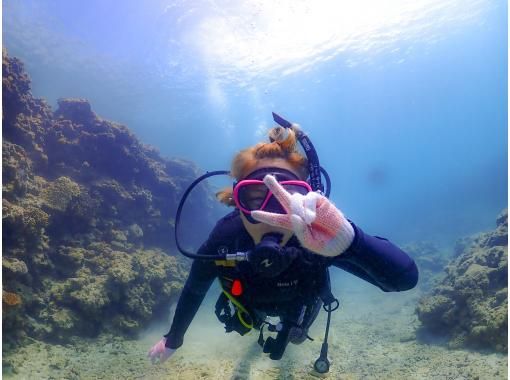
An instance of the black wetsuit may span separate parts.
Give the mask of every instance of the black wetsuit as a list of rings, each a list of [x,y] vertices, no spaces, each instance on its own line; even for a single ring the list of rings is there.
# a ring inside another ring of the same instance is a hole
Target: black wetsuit
[[[414,261],[405,253],[386,239],[365,234],[362,230],[351,222],[355,232],[355,237],[350,247],[341,255],[330,258],[320,256],[304,249],[294,235],[288,242],[285,247],[296,247],[302,253],[292,262],[288,268],[274,278],[263,277],[255,273],[248,262],[237,262],[235,266],[224,266],[212,260],[194,260],[191,270],[177,305],[172,325],[167,337],[166,347],[177,348],[183,344],[183,337],[211,285],[215,278],[221,279],[224,290],[233,279],[239,279],[242,285],[242,294],[236,298],[248,309],[276,316],[283,316],[288,319],[298,318],[300,307],[306,304],[312,304],[318,299],[327,279],[327,268],[333,266],[343,269],[379,287],[384,291],[401,291],[413,288],[418,280],[418,272]],[[207,240],[201,247],[198,253],[213,255],[248,251],[254,247],[254,243],[243,225],[238,211],[234,211],[219,221]]]

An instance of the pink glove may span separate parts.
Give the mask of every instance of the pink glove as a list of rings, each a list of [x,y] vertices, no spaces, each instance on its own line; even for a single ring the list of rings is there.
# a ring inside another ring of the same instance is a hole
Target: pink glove
[[[252,211],[251,216],[256,220],[273,226],[285,228],[294,232],[303,247],[320,255],[331,257],[339,255],[345,251],[353,241],[355,233],[353,227],[340,211],[325,197],[316,192],[310,192],[305,195],[297,193],[291,194],[284,189],[273,176],[268,174],[264,177],[264,182],[285,209],[288,214],[279,214],[262,211]]]
[[[162,363],[166,361],[166,360],[177,350],[168,348],[165,346],[166,340],[166,338],[163,338],[153,346],[150,350],[148,354],[148,356],[151,360],[154,365],[157,362]]]

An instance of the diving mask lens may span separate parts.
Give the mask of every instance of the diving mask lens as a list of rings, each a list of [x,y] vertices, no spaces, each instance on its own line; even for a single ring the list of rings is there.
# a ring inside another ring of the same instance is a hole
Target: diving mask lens
[[[285,213],[285,211],[277,200],[269,190],[262,180],[242,180],[235,186],[234,193],[234,198],[238,208],[247,213],[256,210],[265,210],[270,212]],[[308,183],[304,181],[292,180],[294,181],[281,181],[280,183],[286,191],[287,191],[291,194],[297,193],[305,195],[312,190]]]
[[[251,183],[239,183],[237,196],[240,206],[245,209],[250,211],[255,210],[261,209],[267,198],[268,192],[269,191],[263,182],[261,181],[250,180]]]

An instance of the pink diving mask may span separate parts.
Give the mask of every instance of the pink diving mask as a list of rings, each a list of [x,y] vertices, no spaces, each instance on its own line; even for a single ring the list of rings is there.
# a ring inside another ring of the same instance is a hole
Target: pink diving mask
[[[245,214],[250,215],[252,211],[259,210],[283,214],[286,212],[273,194],[263,182],[263,178],[268,174],[275,176],[279,183],[291,194],[296,193],[305,195],[312,190],[311,186],[305,181],[300,180],[295,174],[287,170],[279,168],[263,168],[257,170],[250,174],[244,179],[234,184],[233,196],[236,206]]]

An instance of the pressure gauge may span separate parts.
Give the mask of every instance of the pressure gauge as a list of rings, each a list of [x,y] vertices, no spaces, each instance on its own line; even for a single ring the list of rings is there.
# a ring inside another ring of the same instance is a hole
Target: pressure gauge
[[[314,368],[318,373],[323,374],[329,372],[329,370],[330,364],[328,359],[326,358],[319,357],[315,362],[314,364]]]

